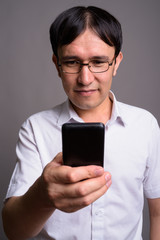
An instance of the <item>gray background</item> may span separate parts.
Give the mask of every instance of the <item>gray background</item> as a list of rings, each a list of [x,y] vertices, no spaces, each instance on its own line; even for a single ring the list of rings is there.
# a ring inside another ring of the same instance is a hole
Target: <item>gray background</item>
[[[159,46],[160,40],[160,33],[159,29],[160,17],[160,4],[159,0],[134,0],[104,0],[100,1],[84,0],[79,1],[67,0],[13,0],[0,0],[0,102],[0,185],[0,201],[1,207],[15,163],[15,146],[20,126],[27,117],[32,114],[39,111],[50,108],[64,100],[66,98],[61,85],[61,82],[51,61],[52,54],[49,39],[48,29],[51,23],[58,14],[67,8],[77,5],[93,5],[101,7],[109,11],[119,19],[122,25],[124,38],[123,49],[124,58],[117,75],[113,80],[113,85],[112,89],[117,96],[118,100],[147,109],[154,114],[160,124],[160,114],[159,107],[160,97],[159,93],[160,85],[160,67],[159,60],[160,50]],[[143,236],[145,240],[149,240],[148,233],[148,211],[145,204]],[[0,226],[0,239],[6,240],[3,232],[1,221]]]

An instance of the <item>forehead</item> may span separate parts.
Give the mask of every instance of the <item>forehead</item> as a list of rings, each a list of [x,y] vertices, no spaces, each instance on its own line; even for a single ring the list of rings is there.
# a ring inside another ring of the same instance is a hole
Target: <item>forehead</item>
[[[110,46],[100,39],[98,35],[92,31],[88,29],[84,32],[85,33],[80,34],[74,41],[67,45],[65,45],[60,48],[59,49],[58,53],[59,57],[74,56],[76,56],[82,59],[88,59],[93,57],[94,56],[99,56],[104,55],[107,57],[112,58],[114,57],[115,49],[115,48]]]

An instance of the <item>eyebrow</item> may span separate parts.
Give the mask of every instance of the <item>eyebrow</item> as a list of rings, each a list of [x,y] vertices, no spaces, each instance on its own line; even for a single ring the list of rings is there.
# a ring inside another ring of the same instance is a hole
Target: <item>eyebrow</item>
[[[60,59],[64,61],[66,60],[77,59],[79,59],[79,57],[75,56],[64,56]]]
[[[103,60],[108,61],[109,59],[109,57],[105,55],[100,55],[96,56],[92,56],[89,60],[97,59],[98,60]],[[73,55],[74,56],[63,56],[61,59],[62,61],[71,60],[75,59],[81,61],[82,59],[77,56]]]

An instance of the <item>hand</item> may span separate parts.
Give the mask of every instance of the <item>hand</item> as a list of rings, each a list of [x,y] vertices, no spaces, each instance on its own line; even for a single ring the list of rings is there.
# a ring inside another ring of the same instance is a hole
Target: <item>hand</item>
[[[53,207],[66,212],[73,212],[87,206],[103,195],[107,190],[111,184],[111,175],[107,172],[105,172],[103,168],[98,166],[92,166],[94,165],[89,166],[77,167],[71,167],[62,165],[63,160],[62,159],[62,153],[59,153],[46,167],[42,175],[43,189],[43,194],[45,194],[46,201],[48,202],[49,206]]]

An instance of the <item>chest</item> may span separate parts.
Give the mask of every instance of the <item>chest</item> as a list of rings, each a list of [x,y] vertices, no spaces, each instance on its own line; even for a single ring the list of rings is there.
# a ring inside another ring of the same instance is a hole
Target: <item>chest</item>
[[[148,151],[148,137],[143,130],[136,131],[136,128],[133,132],[131,128],[118,127],[111,127],[106,131],[105,138],[105,147],[104,162],[104,166],[106,170],[111,172],[113,179],[118,182],[128,183],[131,182],[131,184],[140,184],[143,182],[145,175],[147,165]]]

